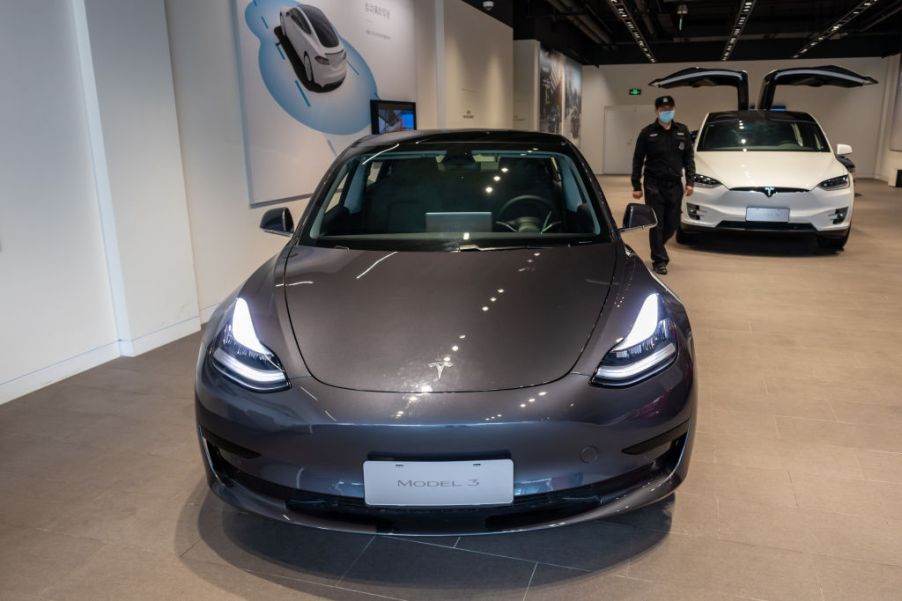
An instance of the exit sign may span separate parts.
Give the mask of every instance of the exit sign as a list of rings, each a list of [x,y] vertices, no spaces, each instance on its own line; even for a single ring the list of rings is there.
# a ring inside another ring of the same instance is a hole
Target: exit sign
[[[642,91],[638,88],[633,88],[629,89],[629,95],[632,96],[636,96],[641,95]]]

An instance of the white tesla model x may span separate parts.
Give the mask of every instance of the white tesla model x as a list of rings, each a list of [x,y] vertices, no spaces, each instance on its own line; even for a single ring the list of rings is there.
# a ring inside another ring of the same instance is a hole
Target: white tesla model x
[[[340,84],[345,78],[347,70],[347,54],[339,35],[325,14],[319,8],[309,5],[299,4],[291,8],[280,10],[280,22],[283,35],[290,43],[303,67],[304,83],[325,86]]]
[[[748,73],[726,69],[689,68],[649,83],[662,88],[726,85],[738,89],[738,110],[708,113],[695,139],[696,162],[695,195],[683,199],[681,221],[677,236],[679,243],[690,243],[699,233],[724,230],[743,231],[779,231],[815,234],[821,248],[839,250],[845,246],[850,233],[854,196],[854,184],[848,169],[837,157],[850,155],[852,148],[844,143],[831,146],[818,122],[808,113],[773,109],[774,90],[779,85],[791,85],[856,87],[876,83],[874,79],[834,66],[776,69],[764,78],[757,110],[748,110]]]

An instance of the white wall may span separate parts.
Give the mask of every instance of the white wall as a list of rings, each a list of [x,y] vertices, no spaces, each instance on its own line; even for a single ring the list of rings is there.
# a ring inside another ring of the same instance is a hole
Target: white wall
[[[533,131],[538,129],[539,101],[539,59],[540,43],[536,40],[514,40],[514,85],[513,108],[513,128],[522,130]]]
[[[900,55],[897,54],[885,60],[886,66],[885,76],[886,90],[883,114],[881,120],[881,128],[880,151],[878,158],[878,170],[877,177],[886,181],[891,185],[895,185],[896,171],[902,169],[902,151],[890,149],[890,129],[893,124],[893,112],[897,104],[897,97],[902,94],[902,78],[900,78]]]
[[[96,134],[94,149],[94,166],[104,163],[96,172],[121,350],[124,355],[136,355],[199,329],[197,294],[183,174],[165,12],[162,0],[86,0],[73,3],[84,7],[83,22],[89,45],[83,48],[82,72],[91,72],[83,81],[89,103],[96,99],[98,116],[90,120]]]
[[[202,320],[206,320],[221,300],[285,244],[286,238],[263,233],[259,228],[260,217],[268,207],[250,209],[243,144],[241,111],[239,95],[237,58],[230,3],[201,0],[165,0],[179,129],[196,277],[196,292]],[[285,203],[299,219],[307,200]]]
[[[0,305],[0,403],[119,355],[93,176],[88,128],[79,72],[78,52],[71,3],[67,0],[36,2],[0,2],[0,107]],[[52,44],[35,42],[52,39]]]
[[[438,95],[439,79],[443,81],[443,72],[439,74],[438,50],[444,48],[443,24],[444,16],[443,0],[415,0],[414,7],[416,61],[417,109],[417,126],[421,129],[434,129],[445,125],[439,123],[439,110]],[[444,112],[442,112],[442,121],[444,121]]]
[[[446,127],[451,128],[512,128],[513,122],[513,30],[485,13],[460,0],[444,0],[444,88],[446,107]]]
[[[836,64],[874,77],[880,82],[876,85],[850,89],[839,88],[779,87],[774,102],[787,104],[787,108],[809,112],[820,122],[832,144],[847,143],[853,145],[857,176],[868,177],[877,173],[878,140],[880,136],[880,117],[884,100],[886,59],[867,57],[826,61],[818,59],[775,61],[745,61],[684,64],[656,64],[588,66],[583,68],[583,121],[581,147],[596,172],[602,173],[604,109],[608,105],[649,104],[664,91],[647,85],[649,81],[690,66],[707,66],[746,70],[749,74],[751,103],[756,103],[761,80],[766,73],[776,68],[804,65]],[[733,109],[736,105],[736,89],[725,87],[677,88],[670,91],[677,101],[677,119],[693,129],[698,127],[707,112]],[[628,96],[628,90],[634,87],[642,89],[642,96]],[[649,114],[649,123],[655,116]]]

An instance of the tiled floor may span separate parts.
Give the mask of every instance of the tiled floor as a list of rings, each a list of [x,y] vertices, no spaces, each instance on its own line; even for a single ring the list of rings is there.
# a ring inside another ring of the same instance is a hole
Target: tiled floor
[[[193,430],[192,373],[198,338],[188,338],[136,359],[124,358],[0,407],[0,598],[4,600],[245,599],[529,599],[853,600],[902,599],[902,301],[902,192],[876,182],[860,182],[854,232],[848,250],[837,255],[817,253],[810,241],[770,239],[714,240],[693,249],[673,245],[669,282],[688,305],[695,328],[701,381],[699,431],[689,479],[674,498],[620,518],[552,531],[510,536],[407,540],[329,533],[291,527],[238,513],[206,493]],[[629,192],[623,177],[602,180],[618,216]],[[643,234],[629,235],[637,250],[647,252]]]

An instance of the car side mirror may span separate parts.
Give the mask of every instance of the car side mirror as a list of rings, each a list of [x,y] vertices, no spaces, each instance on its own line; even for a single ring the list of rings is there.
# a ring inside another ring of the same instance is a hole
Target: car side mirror
[[[619,230],[621,233],[630,231],[648,229],[656,226],[658,222],[655,214],[652,208],[645,204],[633,203],[629,203],[626,208],[623,220],[623,225]]]
[[[843,156],[847,155],[852,154],[853,150],[851,146],[847,144],[837,144],[836,151],[836,155]]]
[[[693,143],[695,142],[698,136],[699,132],[699,130],[694,130],[690,132],[690,136]]]
[[[267,232],[285,236],[291,236],[294,231],[294,224],[292,216],[290,212],[287,208],[273,208],[266,211],[261,219],[260,228]]]

